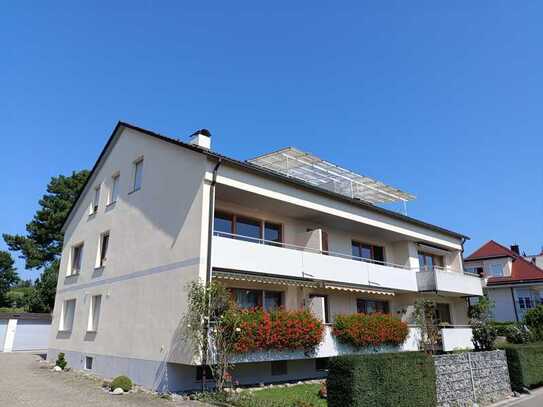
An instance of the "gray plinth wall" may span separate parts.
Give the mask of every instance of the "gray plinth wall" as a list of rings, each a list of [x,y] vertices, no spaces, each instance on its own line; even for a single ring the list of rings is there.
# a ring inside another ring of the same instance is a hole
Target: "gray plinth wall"
[[[504,351],[493,351],[489,352],[468,352],[436,356],[434,357],[436,369],[437,381],[436,385],[437,393],[438,407],[470,406],[476,403],[480,405],[490,404],[508,397],[512,393],[510,383],[506,357]]]

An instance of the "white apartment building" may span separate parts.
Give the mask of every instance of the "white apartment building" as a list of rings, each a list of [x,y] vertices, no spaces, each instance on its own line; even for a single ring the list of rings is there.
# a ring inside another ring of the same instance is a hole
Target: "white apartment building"
[[[309,307],[327,324],[324,341],[311,356],[298,352],[255,353],[240,355],[233,376],[242,384],[323,377],[327,358],[349,352],[331,336],[331,324],[337,314],[386,311],[412,323],[414,301],[422,297],[437,301],[444,350],[472,346],[467,314],[467,297],[482,295],[481,278],[463,271],[462,253],[465,236],[377,206],[382,203],[413,199],[411,195],[289,147],[248,161],[240,161],[212,152],[209,132],[196,132],[187,144],[125,123],[119,123],[102,151],[85,186],[63,227],[65,235],[48,356],[53,361],[63,351],[71,368],[89,370],[106,378],[125,373],[138,384],[161,391],[180,391],[200,388],[199,360],[184,337],[181,321],[186,308],[186,285],[191,281],[217,279],[230,287],[240,306],[284,307],[288,309]],[[417,349],[417,330],[413,328],[403,350]]]

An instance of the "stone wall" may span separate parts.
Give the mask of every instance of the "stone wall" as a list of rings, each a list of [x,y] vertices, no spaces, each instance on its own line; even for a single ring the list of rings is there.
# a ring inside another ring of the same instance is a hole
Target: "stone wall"
[[[504,351],[492,351],[490,352],[466,352],[455,354],[440,355],[434,357],[436,369],[437,380],[436,384],[438,407],[471,406],[475,402],[482,406],[504,399],[512,393],[510,385],[506,356]]]

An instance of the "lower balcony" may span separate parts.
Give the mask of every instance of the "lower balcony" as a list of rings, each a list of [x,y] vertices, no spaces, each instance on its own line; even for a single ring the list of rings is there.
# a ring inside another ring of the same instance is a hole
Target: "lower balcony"
[[[322,254],[313,250],[289,245],[257,244],[262,242],[215,235],[213,239],[212,264],[215,269],[234,270],[281,277],[309,279],[379,288],[414,292],[418,289],[416,271],[394,264],[363,261],[359,261],[349,256],[333,253]]]
[[[389,346],[361,348],[356,348],[339,342],[332,334],[332,325],[326,324],[323,340],[319,346],[313,351],[309,352],[300,351],[265,351],[244,353],[236,355],[233,360],[234,363],[249,363],[280,360],[295,360],[311,358],[323,358],[344,355],[408,351],[419,351],[420,329],[416,327],[410,327],[408,336],[405,342],[401,346],[397,347]],[[456,327],[453,326],[441,329],[442,351],[451,351],[463,349],[473,349],[472,336],[471,328],[463,326]]]
[[[434,267],[433,269],[420,271],[416,273],[418,288],[420,292],[437,292],[441,294],[450,295],[479,296],[483,295],[482,280],[479,276],[452,270],[446,268]]]

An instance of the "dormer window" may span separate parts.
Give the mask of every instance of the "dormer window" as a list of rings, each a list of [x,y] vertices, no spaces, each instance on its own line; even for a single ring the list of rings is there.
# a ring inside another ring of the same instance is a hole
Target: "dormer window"
[[[501,263],[492,263],[489,268],[489,276],[492,277],[503,277],[504,275],[504,265]]]

